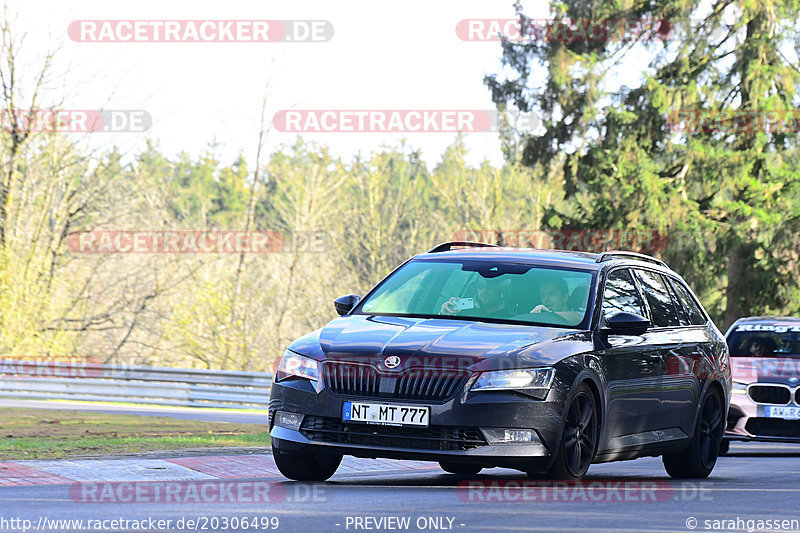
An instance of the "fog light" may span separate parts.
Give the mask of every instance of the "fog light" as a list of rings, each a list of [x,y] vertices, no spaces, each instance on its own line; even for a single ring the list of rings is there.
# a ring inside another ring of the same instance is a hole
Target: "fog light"
[[[508,429],[486,428],[481,428],[486,439],[489,444],[508,443],[541,443],[535,431],[528,429]]]
[[[300,428],[304,415],[300,414],[278,411],[275,416],[275,425],[285,428],[297,431]]]

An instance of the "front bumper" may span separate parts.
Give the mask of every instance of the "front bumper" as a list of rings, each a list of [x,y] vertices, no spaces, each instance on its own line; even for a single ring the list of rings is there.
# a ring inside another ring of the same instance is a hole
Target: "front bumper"
[[[462,389],[445,402],[430,402],[397,398],[368,398],[337,395],[324,389],[317,393],[308,381],[301,379],[289,379],[273,385],[269,408],[272,446],[282,450],[309,453],[327,453],[369,458],[387,458],[476,463],[488,467],[507,467],[530,471],[547,470],[552,460],[552,451],[556,448],[561,431],[565,392],[556,379],[545,401],[518,393],[506,391],[471,393],[464,397]],[[341,421],[343,404],[345,400],[426,405],[430,407],[430,424],[428,428],[382,426]],[[538,437],[539,443],[511,443],[489,444],[480,428],[533,429]],[[279,410],[305,415],[299,431],[273,425],[274,413]]]
[[[774,442],[791,442],[800,443],[800,420],[788,420],[777,418],[766,418],[764,412],[765,404],[756,403],[746,394],[733,394],[731,400],[726,431],[724,435],[725,439],[731,441]]]

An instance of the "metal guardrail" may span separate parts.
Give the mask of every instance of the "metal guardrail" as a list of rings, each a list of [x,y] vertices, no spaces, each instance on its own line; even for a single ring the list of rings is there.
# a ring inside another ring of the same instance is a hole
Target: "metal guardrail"
[[[95,363],[38,361],[9,359],[0,359],[0,397],[10,398],[51,399],[134,403],[158,405],[227,408],[265,408],[268,404],[272,378],[272,374],[268,373],[234,371],[219,371],[158,367],[104,365]]]

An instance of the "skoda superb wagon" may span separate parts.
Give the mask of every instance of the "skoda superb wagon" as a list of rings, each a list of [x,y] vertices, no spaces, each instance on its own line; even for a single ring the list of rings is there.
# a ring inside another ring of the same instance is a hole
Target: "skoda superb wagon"
[[[503,467],[564,479],[580,479],[592,463],[661,455],[668,474],[674,477],[707,477],[713,469],[719,452],[731,393],[731,376],[726,341],[680,276],[658,259],[629,252],[591,253],[501,248],[479,243],[450,242],[442,244],[405,262],[362,297],[350,294],[334,301],[339,318],[293,342],[282,356],[275,373],[269,405],[270,433],[275,462],[282,474],[294,480],[325,480],[334,474],[343,456],[434,460],[447,472],[471,476],[484,468]]]

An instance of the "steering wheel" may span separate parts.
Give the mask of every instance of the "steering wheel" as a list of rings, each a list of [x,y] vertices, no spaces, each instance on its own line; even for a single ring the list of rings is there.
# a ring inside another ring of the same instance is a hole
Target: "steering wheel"
[[[562,325],[568,324],[568,320],[556,313],[552,311],[547,310],[543,310],[538,313],[530,313],[534,316],[538,315],[543,318],[540,322],[552,323]]]

